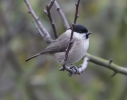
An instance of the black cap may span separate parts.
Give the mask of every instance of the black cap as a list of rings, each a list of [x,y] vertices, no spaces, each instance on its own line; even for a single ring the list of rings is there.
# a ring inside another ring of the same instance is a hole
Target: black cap
[[[74,26],[74,32],[81,33],[81,34],[84,33],[88,33],[88,31],[86,27],[82,25],[76,24]]]

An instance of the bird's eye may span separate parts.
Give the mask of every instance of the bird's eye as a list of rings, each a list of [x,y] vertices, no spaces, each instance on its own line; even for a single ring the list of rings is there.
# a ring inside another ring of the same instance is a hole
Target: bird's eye
[[[83,32],[87,33],[89,31],[87,30],[83,30]]]

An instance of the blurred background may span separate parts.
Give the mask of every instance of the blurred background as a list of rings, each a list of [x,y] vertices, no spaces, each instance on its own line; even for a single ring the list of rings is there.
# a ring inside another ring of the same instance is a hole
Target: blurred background
[[[87,71],[86,70],[80,75],[69,77],[67,72],[61,72],[57,70],[62,66],[57,62],[50,56],[46,55],[41,56],[32,60],[28,62],[23,61],[30,56],[39,52],[45,48],[47,44],[43,40],[36,30],[32,22],[33,18],[28,12],[28,10],[23,0],[0,0],[0,100],[127,100],[127,76],[118,73],[115,77],[111,77],[113,71],[106,68],[89,62]],[[79,17],[77,21],[78,24],[82,24],[87,27],[89,31],[93,33],[90,37],[90,45],[88,53],[108,60],[112,58],[114,63],[127,68],[127,0],[81,0],[79,11]],[[40,18],[41,22],[51,35],[54,39],[54,37],[51,26],[49,20],[43,11],[50,0],[29,0],[33,8],[36,13]],[[62,9],[66,16],[70,24],[73,22],[75,10],[75,6],[76,0],[57,0]],[[55,7],[53,7],[52,12],[57,28],[59,35],[66,30],[65,29],[60,17],[57,13]],[[78,65],[82,63],[82,60],[75,64]]]

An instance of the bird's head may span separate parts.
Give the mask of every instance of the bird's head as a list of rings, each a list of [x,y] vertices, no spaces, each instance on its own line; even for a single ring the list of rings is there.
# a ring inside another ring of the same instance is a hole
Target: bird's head
[[[76,32],[76,33],[85,35],[86,39],[88,39],[90,34],[92,33],[87,31],[89,30],[85,27],[85,26],[77,24],[75,24],[74,27],[74,32]],[[72,29],[71,27],[70,29]]]

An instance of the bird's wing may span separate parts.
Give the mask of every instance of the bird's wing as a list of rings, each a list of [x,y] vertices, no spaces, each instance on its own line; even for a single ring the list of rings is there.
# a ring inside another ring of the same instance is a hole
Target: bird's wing
[[[70,37],[64,34],[61,35],[57,38],[55,42],[50,43],[44,51],[48,51],[49,53],[60,52],[64,52],[66,49],[70,40]],[[63,39],[63,37],[64,37],[64,38]]]
[[[66,49],[70,40],[70,37],[68,37],[64,34],[61,35],[53,42],[48,45],[46,49],[45,49],[41,52],[30,57],[25,60],[25,61],[29,61],[29,60],[34,58],[45,53],[49,53],[60,52],[64,52]],[[63,39],[63,37],[64,37],[64,38]]]

